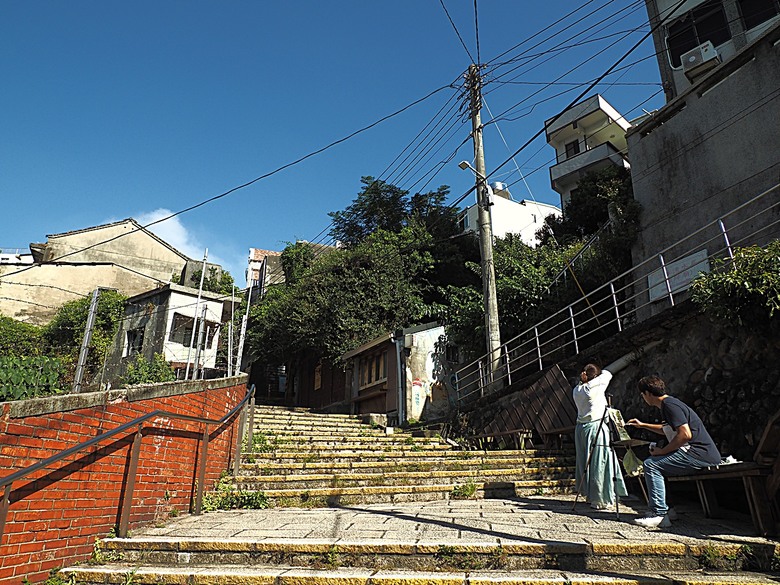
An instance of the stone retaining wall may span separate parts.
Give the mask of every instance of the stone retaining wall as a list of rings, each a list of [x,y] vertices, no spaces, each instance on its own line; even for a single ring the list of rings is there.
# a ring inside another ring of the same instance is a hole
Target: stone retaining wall
[[[658,374],[665,380],[670,394],[678,397],[693,407],[699,413],[724,456],[733,455],[739,459],[750,461],[768,419],[780,409],[780,337],[777,333],[779,323],[770,324],[763,332],[741,327],[725,327],[712,321],[691,303],[686,302],[651,320],[622,333],[561,364],[562,369],[573,385],[582,366],[591,360],[605,365],[639,348],[658,342],[615,376],[608,389],[613,395],[613,405],[620,409],[626,419],[636,417],[648,422],[657,421],[661,412],[647,406],[636,391],[636,383],[641,377],[650,374]],[[493,395],[482,400],[475,410],[461,417],[460,426],[464,434],[479,434],[499,409],[513,398],[505,389],[499,396]],[[525,380],[515,387],[528,386],[534,381]],[[641,437],[641,431],[631,431],[633,435]]]

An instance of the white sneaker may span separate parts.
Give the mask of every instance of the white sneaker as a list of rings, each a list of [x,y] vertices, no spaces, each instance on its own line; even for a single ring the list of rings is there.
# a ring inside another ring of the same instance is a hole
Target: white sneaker
[[[633,522],[636,525],[642,526],[646,528],[667,528],[671,526],[671,522],[667,516],[647,516],[634,519]]]
[[[597,511],[608,511],[613,509],[613,505],[605,503],[591,503],[590,506],[593,509]]]

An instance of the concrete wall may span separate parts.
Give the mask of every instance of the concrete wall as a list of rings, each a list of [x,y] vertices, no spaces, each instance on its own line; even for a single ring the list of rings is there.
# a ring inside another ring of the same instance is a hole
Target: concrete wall
[[[688,0],[681,5],[678,0],[645,0],[650,23],[654,27],[653,40],[661,78],[668,102],[672,100],[690,87],[692,82],[685,76],[682,66],[673,66],[668,50],[666,39],[668,26],[685,17],[693,9],[701,4],[706,0]],[[726,61],[773,26],[777,24],[779,17],[775,17],[747,31],[739,9],[738,0],[722,0],[723,13],[730,33],[730,40],[714,45],[721,60]],[[661,20],[665,22],[664,26],[658,26]]]
[[[634,197],[642,206],[639,238],[632,251],[634,266],[639,265],[706,224],[717,220],[738,206],[780,182],[780,44],[780,26],[708,75],[648,120],[631,130],[628,135]],[[755,219],[749,217],[778,200],[778,194],[774,193],[758,204],[724,220],[733,245],[762,243],[780,235],[777,226],[764,230],[756,237],[746,237],[747,233],[778,220],[776,210]],[[707,249],[710,254],[726,245],[715,225],[706,233],[687,240],[684,245],[666,251],[664,259],[668,262],[697,249]],[[653,264],[638,268],[633,276],[641,280],[661,266],[653,260]],[[651,304],[639,318],[657,313],[668,305],[662,301]],[[639,306],[649,302],[646,295],[636,301]]]
[[[408,348],[408,355],[405,360],[405,388],[407,407],[407,419],[424,420],[433,420],[447,416],[450,406],[445,383],[441,378],[441,372],[438,366],[438,342],[445,333],[445,328],[441,326],[408,335],[405,344]]]
[[[45,261],[54,261],[58,259],[69,262],[108,262],[129,267],[151,278],[169,282],[172,275],[180,276],[188,258],[144,230],[138,230],[139,225],[131,221],[125,221],[94,228],[49,236]],[[71,253],[66,259],[62,257]]]
[[[32,582],[44,581],[51,569],[89,560],[96,539],[104,537],[117,525],[127,479],[126,472],[134,434],[129,432],[35,473],[12,486],[7,520],[0,544],[0,585],[18,585],[26,577]],[[0,474],[4,477],[64,450],[111,430],[144,414],[159,409],[203,418],[220,419],[246,395],[245,376],[226,379],[139,386],[121,390],[34,399],[0,404]],[[178,421],[161,416],[146,423],[142,440],[130,524],[134,528],[168,518],[178,512],[187,512],[193,501],[203,429],[200,424]],[[211,426],[205,487],[211,488],[231,462],[237,441],[237,417],[222,427]]]
[[[60,307],[67,302],[88,296],[98,287],[114,288],[127,295],[137,294],[156,286],[157,281],[117,265],[107,264],[39,264],[27,268],[21,273],[18,266],[0,266],[0,276],[10,275],[2,279],[2,293],[0,293],[0,314],[25,322],[37,325],[44,325],[52,319]]]

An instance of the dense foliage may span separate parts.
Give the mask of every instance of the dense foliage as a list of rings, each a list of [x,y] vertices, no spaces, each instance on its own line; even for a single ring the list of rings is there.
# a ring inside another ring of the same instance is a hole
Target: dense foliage
[[[83,339],[91,301],[91,296],[68,302],[60,308],[50,323],[43,328],[43,338],[49,355],[56,355],[62,359],[68,371],[68,376],[71,380],[77,362],[81,344]],[[94,377],[101,369],[111,347],[123,314],[126,297],[117,291],[103,290],[99,295],[95,320],[90,343],[86,369],[87,379]]]
[[[21,400],[43,395],[55,394],[63,391],[62,382],[62,364],[59,359],[45,356],[1,356],[0,361],[0,401],[13,400]]]
[[[231,274],[226,271],[219,271],[212,265],[203,279],[203,290],[220,294],[228,295],[233,294],[234,280]],[[202,270],[195,270],[190,277],[190,282],[185,285],[195,288],[199,288],[202,272]]]
[[[248,341],[253,354],[269,365],[282,364],[305,352],[337,361],[342,354],[381,334],[437,318],[441,312],[444,286],[453,281],[478,283],[478,279],[466,267],[466,261],[478,258],[473,238],[457,236],[457,210],[446,205],[447,188],[443,186],[433,192],[413,194],[364,176],[361,191],[346,210],[330,214],[334,221],[331,234],[342,245],[328,248],[303,242],[288,245],[282,253],[281,261],[286,279],[286,284],[270,288],[260,303],[252,307]]]
[[[41,351],[42,335],[41,328],[0,315],[0,357],[26,357],[39,355]]]
[[[727,324],[744,325],[754,328],[765,328],[777,322],[780,315],[780,240],[774,240],[764,248],[754,246],[735,249],[733,261],[724,260],[716,262],[711,272],[700,276],[691,283],[692,300],[717,319]]]
[[[160,353],[155,353],[151,361],[146,358],[143,354],[137,354],[135,360],[128,364],[126,372],[123,378],[123,382],[128,385],[150,383],[166,382],[175,380],[176,376],[174,371],[170,364],[166,361],[164,355]]]
[[[247,339],[254,354],[271,364],[281,364],[300,352],[311,351],[335,361],[341,354],[382,333],[396,329],[430,316],[430,308],[425,304],[426,273],[430,271],[433,259],[426,247],[431,245],[431,237],[423,230],[405,226],[398,234],[380,230],[353,247],[333,250],[321,255],[308,266],[297,265],[291,272],[298,278],[287,284],[271,288],[261,302],[250,309],[251,323]],[[301,243],[294,247],[300,252]]]

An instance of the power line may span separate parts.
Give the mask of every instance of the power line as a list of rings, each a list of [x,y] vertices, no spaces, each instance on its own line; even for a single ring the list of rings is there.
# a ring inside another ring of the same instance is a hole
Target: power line
[[[474,60],[459,31],[457,27],[451,17],[444,3],[444,0],[439,0],[442,7],[448,19],[460,42],[467,54],[472,63]]]

